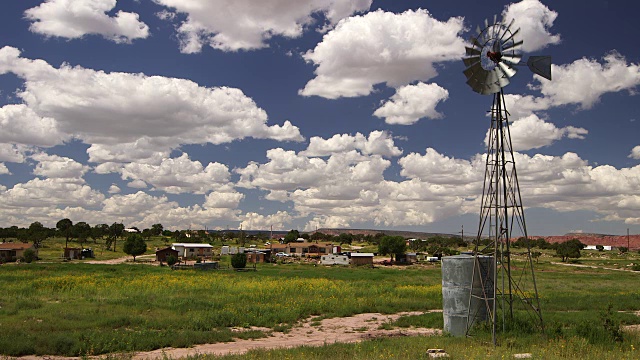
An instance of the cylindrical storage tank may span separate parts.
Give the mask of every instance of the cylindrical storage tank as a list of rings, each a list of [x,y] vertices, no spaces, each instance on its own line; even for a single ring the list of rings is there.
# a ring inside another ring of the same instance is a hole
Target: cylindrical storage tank
[[[442,283],[444,330],[454,336],[465,336],[467,328],[467,319],[470,315],[473,322],[487,319],[487,303],[483,298],[493,299],[494,286],[493,276],[495,263],[492,256],[478,256],[479,265],[474,274],[474,267],[475,257],[470,254],[442,257]],[[472,288],[472,283],[475,296],[469,301]],[[494,300],[489,300],[488,303],[491,308]],[[483,295],[483,284],[485,290]],[[471,311],[468,310],[471,304]]]

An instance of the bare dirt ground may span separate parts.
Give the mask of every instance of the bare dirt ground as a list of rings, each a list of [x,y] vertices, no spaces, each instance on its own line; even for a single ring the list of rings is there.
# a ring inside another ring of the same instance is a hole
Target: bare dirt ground
[[[640,272],[635,271],[628,269],[623,269],[613,268],[598,266],[591,265],[575,264],[556,262],[551,262],[551,264],[558,265],[569,266],[585,268],[601,269],[606,270],[618,271],[640,273]]]
[[[212,354],[216,355],[241,354],[253,349],[291,348],[301,346],[319,346],[335,343],[350,343],[380,337],[403,336],[413,336],[420,335],[427,336],[440,334],[441,330],[437,329],[417,328],[408,328],[387,330],[378,328],[385,323],[393,321],[404,315],[420,315],[424,312],[406,312],[390,315],[385,315],[378,313],[359,314],[351,317],[326,319],[316,322],[312,319],[308,319],[292,329],[289,333],[273,333],[267,338],[247,340],[236,340],[235,342],[197,345],[191,348],[168,348],[145,352],[137,353],[133,359],[161,359],[165,356],[177,358],[198,354]]]
[[[391,322],[404,315],[420,315],[425,312],[403,312],[395,314],[368,313],[355,315],[350,317],[325,319],[317,321],[312,318],[306,320],[293,327],[289,333],[272,332],[269,337],[249,340],[238,339],[233,342],[196,345],[190,348],[167,348],[133,354],[133,359],[142,360],[148,359],[183,358],[188,356],[210,354],[215,355],[242,354],[254,349],[264,349],[289,348],[303,346],[319,346],[335,343],[350,343],[382,337],[407,336],[426,336],[439,335],[442,331],[438,329],[420,328],[399,328],[388,330],[378,328],[383,324]],[[73,360],[81,358],[50,356],[25,356],[17,359],[24,360],[33,360],[45,358],[49,360]],[[256,330],[271,332],[269,328],[250,328]],[[240,332],[248,329],[232,329]],[[432,310],[437,313],[442,310]]]
[[[89,264],[119,264],[127,262],[130,262],[134,259],[130,256],[125,256],[127,257],[115,258],[117,259],[101,260],[94,260],[84,261],[84,263]],[[152,255],[145,255],[137,256],[135,260],[139,260],[142,264],[143,261],[151,260],[155,259],[155,254],[150,254]],[[149,262],[145,262],[143,263],[147,263]]]

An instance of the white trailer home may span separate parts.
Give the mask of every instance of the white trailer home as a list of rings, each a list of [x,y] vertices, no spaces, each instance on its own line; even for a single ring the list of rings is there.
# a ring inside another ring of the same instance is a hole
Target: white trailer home
[[[322,256],[321,257],[321,264],[324,265],[349,265],[349,257],[345,255],[324,255]]]

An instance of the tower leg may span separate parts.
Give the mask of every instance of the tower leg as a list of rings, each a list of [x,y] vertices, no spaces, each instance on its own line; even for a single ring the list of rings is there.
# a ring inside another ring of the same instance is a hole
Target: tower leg
[[[509,127],[508,114],[504,101],[504,95],[502,91],[494,95],[491,113],[491,124],[488,141],[485,168],[485,173],[477,237],[475,241],[475,253],[473,277],[480,276],[481,281],[472,283],[469,305],[467,335],[477,320],[484,320],[491,323],[493,343],[497,344],[497,327],[501,321],[503,333],[514,320],[514,306],[516,314],[527,313],[540,329],[544,329],[527,231],[515,163]],[[527,253],[518,255],[516,264],[512,263],[511,243],[517,237],[523,237],[527,244]],[[486,255],[493,256],[492,271],[483,271],[479,257]],[[472,299],[480,299],[479,304],[484,304],[484,311],[472,309]],[[478,319],[478,313],[488,314],[486,319]],[[493,289],[487,289],[486,285],[491,285]]]

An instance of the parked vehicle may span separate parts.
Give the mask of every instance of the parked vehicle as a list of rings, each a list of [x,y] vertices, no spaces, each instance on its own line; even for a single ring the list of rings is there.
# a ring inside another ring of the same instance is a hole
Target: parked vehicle
[[[276,257],[289,257],[290,255],[286,253],[282,252],[278,252],[280,253],[276,253]]]

